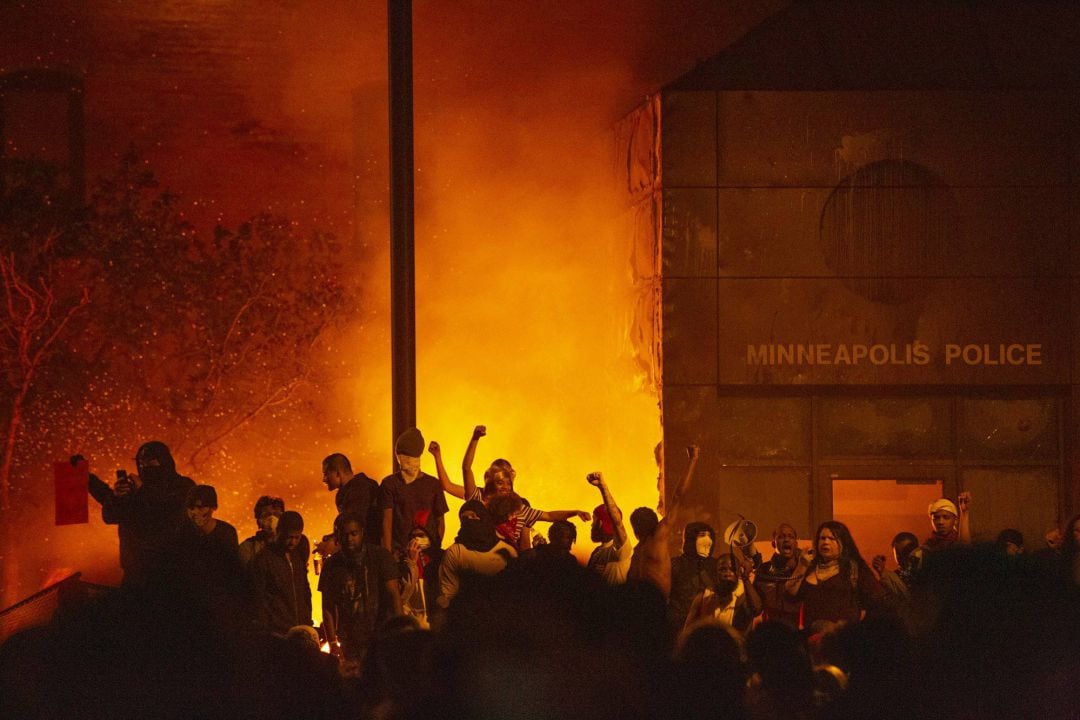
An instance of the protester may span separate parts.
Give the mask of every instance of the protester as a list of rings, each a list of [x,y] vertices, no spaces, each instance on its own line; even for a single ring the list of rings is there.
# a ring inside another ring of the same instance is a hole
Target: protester
[[[629,545],[622,514],[600,472],[592,472],[587,477],[587,482],[600,490],[603,503],[594,510],[591,531],[591,540],[599,544],[590,555],[587,567],[590,571],[596,573],[609,585],[618,585],[626,581],[632,556],[632,550]]]
[[[449,606],[460,591],[463,584],[468,583],[471,577],[494,575],[504,570],[517,555],[515,548],[497,536],[494,524],[487,509],[480,502],[473,500],[465,503],[459,513],[461,528],[453,544],[444,552],[439,569],[440,595],[438,601],[440,607],[445,608]]]
[[[537,544],[527,558],[539,562],[551,563],[568,567],[577,567],[578,563],[572,552],[577,539],[577,529],[571,522],[564,520],[557,520],[551,524],[548,531],[547,542]]]
[[[751,678],[747,693],[748,718],[764,720],[809,720],[816,716],[817,705],[815,699],[813,665],[803,635],[786,623],[772,621],[763,623],[752,631],[747,638],[746,651]]]
[[[161,550],[162,544],[186,524],[185,503],[187,492],[196,484],[189,478],[178,474],[174,460],[168,447],[161,441],[151,441],[141,445],[135,457],[137,474],[130,474],[123,470],[117,470],[117,480],[112,488],[94,474],[89,476],[89,493],[102,505],[102,518],[105,523],[117,525],[120,544],[120,562],[126,585],[142,585],[155,555]]]
[[[749,582],[745,566],[738,562],[730,552],[717,557],[716,574],[715,580],[707,576],[702,578],[704,588],[693,600],[685,621],[684,631],[689,630],[702,620],[711,619],[718,620],[741,634],[746,632],[755,618],[762,612],[762,602],[753,584]]]
[[[349,458],[341,453],[333,453],[322,460],[322,480],[329,491],[335,492],[335,503],[338,515],[348,513],[359,517],[363,520],[365,529],[381,527],[381,516],[379,510],[379,498],[380,490],[377,482],[362,472],[354,473]],[[328,556],[337,551],[332,544],[334,537],[333,533],[328,539],[332,543],[328,545],[320,544],[319,553]],[[380,533],[365,533],[365,542],[378,544],[381,538]]]
[[[836,521],[827,521],[817,528],[814,553],[804,553],[793,576],[786,584],[786,593],[802,602],[803,626],[813,632],[827,630],[839,623],[852,623],[861,620],[863,611],[882,602],[885,592],[872,570],[862,558],[846,525]]]
[[[683,532],[683,545],[682,554],[672,559],[672,582],[668,608],[669,627],[674,635],[681,632],[694,597],[711,584],[716,585],[716,559],[712,554],[715,542],[715,530],[706,523],[694,521],[687,524]]]
[[[378,625],[393,615],[400,615],[402,610],[398,584],[399,573],[397,565],[389,552],[381,546],[364,542],[364,518],[357,513],[346,512],[339,516],[335,530],[340,550],[327,560],[319,580],[318,589],[322,595],[323,624],[328,630],[328,641],[338,640],[345,660],[358,663],[362,661]]]
[[[513,479],[517,475],[507,460],[497,459],[485,473],[485,485],[483,489],[477,488],[471,467],[479,439],[486,435],[486,427],[481,425],[475,428],[463,463],[464,485],[458,485],[450,480],[444,464],[439,443],[432,441],[428,449],[436,464],[437,473],[444,492],[460,499],[482,501],[486,506],[495,498],[508,496],[514,493]],[[558,510],[546,511],[533,508],[526,499],[520,497],[520,501],[514,501],[513,507],[507,517],[498,523],[499,534],[522,553],[531,547],[531,531],[537,522],[553,522],[575,518],[589,522],[590,514],[583,510]]]
[[[672,564],[669,547],[671,526],[678,525],[682,499],[693,475],[700,452],[696,444],[687,447],[688,461],[687,470],[673,490],[662,520],[652,509],[644,507],[635,509],[631,514],[631,526],[639,542],[633,551],[627,578],[637,582],[650,582],[660,590],[666,600],[670,596],[672,585]]]
[[[303,535],[304,524],[302,516],[294,511],[286,511],[279,522],[277,538],[252,560],[250,568],[254,590],[255,611],[253,619],[257,628],[284,636],[290,628],[300,625],[313,625],[311,591],[307,575],[306,558],[297,558],[294,553],[300,545]]]
[[[239,546],[239,556],[245,566],[249,565],[256,555],[275,539],[278,523],[285,510],[285,504],[281,498],[264,495],[257,500],[254,507],[254,515],[257,525],[257,530],[255,534],[245,539]]]
[[[382,480],[379,507],[381,511],[381,541],[384,548],[400,557],[409,541],[410,534],[414,527],[422,527],[435,547],[441,548],[445,528],[444,516],[448,509],[444,493],[439,480],[423,472],[420,465],[424,447],[424,438],[418,429],[412,428],[400,434],[395,444],[395,454],[399,469]]]
[[[1010,557],[1015,557],[1025,554],[1023,533],[1013,528],[1008,528],[999,532],[995,542],[996,545],[1002,553]]]
[[[798,537],[796,529],[788,523],[781,523],[772,532],[772,546],[775,551],[771,559],[759,567],[755,574],[754,584],[763,602],[763,620],[781,622],[798,629],[800,621],[800,603],[792,599],[785,590],[786,583],[792,576],[803,554],[798,545]]]
[[[432,610],[437,610],[437,600],[439,596],[439,567],[444,551],[432,546],[431,542],[423,528],[413,528],[404,556],[405,571],[402,577],[401,600],[403,613],[415,619],[420,628],[430,628]]]
[[[968,511],[971,500],[971,492],[961,492],[956,504],[947,498],[940,498],[931,503],[928,508],[932,532],[912,556],[912,570],[917,574],[928,555],[948,548],[957,543],[970,544],[971,540],[970,519]]]
[[[889,602],[896,606],[901,605],[909,599],[914,577],[913,566],[913,555],[919,545],[917,537],[913,533],[903,532],[896,535],[893,539],[891,545],[897,567],[896,571],[886,569],[884,555],[875,556],[872,562],[873,568],[879,575],[881,583],[887,594]]]
[[[190,522],[197,532],[208,540],[208,545],[219,546],[224,553],[238,554],[238,536],[235,527],[225,521],[215,518],[214,514],[218,508],[217,494],[215,488],[209,485],[196,485],[189,490],[186,497],[186,513]]]

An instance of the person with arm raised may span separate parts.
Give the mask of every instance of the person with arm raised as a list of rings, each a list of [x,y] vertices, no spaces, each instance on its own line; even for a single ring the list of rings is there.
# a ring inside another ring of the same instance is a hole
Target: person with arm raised
[[[623,516],[601,472],[592,472],[587,477],[587,482],[595,487],[600,491],[603,502],[594,509],[591,532],[591,540],[601,544],[592,552],[587,566],[590,571],[595,572],[609,585],[617,585],[626,582],[632,555],[623,521]]]
[[[688,464],[686,472],[674,489],[663,517],[659,518],[652,509],[644,507],[638,508],[631,513],[630,523],[639,542],[633,551],[628,575],[628,580],[650,582],[657,586],[666,598],[670,597],[672,582],[672,565],[669,547],[671,527],[678,523],[681,502],[693,475],[700,453],[698,446],[692,445],[687,448]]]

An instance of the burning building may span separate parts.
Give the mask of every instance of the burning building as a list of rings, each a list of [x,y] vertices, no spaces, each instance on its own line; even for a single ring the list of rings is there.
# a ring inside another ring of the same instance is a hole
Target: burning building
[[[88,580],[116,583],[116,533],[91,506],[88,525],[54,526],[51,464],[80,451],[103,479],[132,464],[133,450],[152,436],[170,443],[183,473],[219,488],[221,517],[250,533],[252,504],[263,493],[278,495],[304,514],[314,536],[330,529],[335,506],[319,480],[319,462],[331,452],[346,451],[355,467],[378,479],[390,471],[386,115],[386,5],[378,4],[167,1],[142,5],[103,3],[9,6],[0,9],[0,85],[4,167],[37,156],[61,168],[58,181],[75,195],[92,196],[103,177],[111,177],[130,146],[159,183],[149,194],[169,193],[175,218],[191,225],[196,257],[217,224],[233,229],[256,213],[268,212],[289,222],[273,231],[295,236],[313,229],[336,236],[338,282],[351,290],[349,302],[302,352],[265,352],[262,357],[303,360],[301,372],[285,378],[251,366],[216,387],[286,389],[253,404],[220,402],[208,412],[191,405],[185,370],[172,361],[186,345],[167,330],[166,352],[124,353],[110,351],[100,321],[109,315],[123,327],[124,315],[100,309],[127,280],[93,288],[80,323],[37,377],[12,448],[10,500],[4,523],[38,542],[4,543],[7,600],[28,596],[59,568],[81,569]],[[608,158],[611,125],[648,91],[733,39],[783,3],[760,3],[753,9],[704,0],[682,4],[683,14],[671,15],[666,3],[644,0],[613,11],[605,3],[516,4],[430,3],[415,10],[416,78],[418,421],[427,438],[441,441],[453,474],[474,424],[490,427],[476,465],[501,456],[513,460],[527,498],[538,507],[591,509],[599,500],[583,476],[596,468],[608,474],[626,507],[656,504],[657,384],[632,357],[627,327],[634,290],[626,270],[630,250],[615,224]],[[109,356],[131,359],[122,377],[74,371]],[[235,313],[246,305],[215,292],[204,306]],[[0,420],[8,420],[9,386],[2,383]],[[224,269],[192,280],[218,277],[229,286],[236,277]],[[281,266],[290,271],[309,253],[297,251]]]
[[[926,502],[971,491],[974,536],[989,541],[1004,527],[1018,528],[1037,547],[1046,531],[1080,507],[1077,481],[1080,260],[1076,182],[1078,157],[1076,8],[1066,4],[870,3],[795,3],[707,62],[664,87],[619,125],[619,168],[635,242],[639,291],[639,348],[662,385],[665,456],[669,479],[689,442],[705,447],[690,500],[699,516],[722,526],[741,513],[767,529],[789,521],[806,537],[825,519],[849,522],[865,554],[886,553],[892,535],[901,530],[927,532]]]

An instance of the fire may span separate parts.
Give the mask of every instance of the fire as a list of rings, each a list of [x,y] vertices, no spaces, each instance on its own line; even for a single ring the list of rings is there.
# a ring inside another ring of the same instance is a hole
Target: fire
[[[538,509],[593,509],[601,499],[583,478],[588,471],[602,470],[623,510],[658,505],[655,446],[661,438],[658,388],[642,375],[630,336],[637,299],[630,271],[631,235],[622,229],[612,170],[611,128],[637,101],[760,18],[727,18],[721,32],[714,2],[673,24],[667,7],[647,5],[616,14],[605,6],[561,3],[565,18],[548,5],[484,8],[443,3],[415,9],[418,422],[427,439],[439,439],[452,476],[460,482],[460,460],[473,425],[488,425],[474,467],[478,475],[496,456],[508,458],[518,471],[517,490]],[[259,494],[277,495],[305,516],[306,532],[315,542],[330,529],[336,508],[320,481],[319,462],[332,451],[346,452],[355,467],[378,480],[390,472],[389,334],[385,202],[384,15],[371,9],[314,8],[267,10],[256,25],[226,21],[193,5],[184,21],[224,49],[207,61],[203,43],[169,45],[168,58],[134,67],[142,85],[109,82],[132,71],[130,58],[143,56],[144,23],[168,35],[173,19],[129,9],[97,12],[88,43],[94,57],[71,64],[97,68],[88,81],[88,170],[103,174],[132,141],[147,148],[147,165],[185,201],[190,219],[206,231],[215,220],[230,225],[266,207],[306,226],[334,230],[348,247],[343,273],[363,295],[354,321],[325,334],[319,349],[322,361],[293,405],[263,414],[217,445],[214,455],[196,468],[185,459],[183,429],[130,407],[109,425],[90,417],[99,406],[109,406],[116,389],[104,378],[65,411],[91,419],[25,441],[25,474],[36,478],[49,463],[81,451],[105,480],[120,466],[133,471],[132,454],[139,443],[156,436],[175,448],[179,471],[218,488],[218,518],[235,525],[242,539],[255,531],[251,510]],[[116,582],[116,533],[91,500],[90,526],[52,527],[43,512],[24,529],[45,539],[26,554],[25,570],[74,565],[91,581]],[[446,544],[457,533],[456,501],[450,501]],[[578,553],[589,552],[588,527],[579,523]],[[37,411],[49,428],[54,408],[45,402]],[[196,95],[205,100],[189,112],[180,103]],[[169,117],[159,136],[153,111]],[[56,44],[50,31],[37,43]]]

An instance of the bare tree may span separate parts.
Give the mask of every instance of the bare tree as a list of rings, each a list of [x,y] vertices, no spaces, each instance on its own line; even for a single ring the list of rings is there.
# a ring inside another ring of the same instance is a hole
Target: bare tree
[[[3,311],[0,315],[0,368],[11,393],[0,466],[0,524],[3,534],[1,545],[4,553],[4,605],[10,604],[18,586],[18,565],[11,530],[11,485],[12,463],[23,422],[25,405],[38,371],[63,346],[59,342],[73,317],[90,303],[89,287],[83,286],[74,292],[61,290],[60,274],[50,255],[56,235],[51,235],[20,259],[13,251],[0,256],[0,272],[4,293]]]
[[[119,457],[151,436],[167,440],[186,472],[210,471],[226,441],[254,423],[294,422],[310,408],[315,346],[324,330],[340,316],[347,303],[340,246],[330,234],[301,230],[296,222],[263,214],[235,228],[199,232],[187,222],[179,198],[160,190],[143,161],[128,155],[117,173],[97,182],[87,204],[60,206],[49,168],[29,167],[4,175],[0,184],[0,245],[6,253],[2,259],[6,305],[0,311],[0,414],[0,430],[6,431],[0,478],[0,534],[15,521],[45,524],[39,509],[45,494],[38,484],[18,482],[68,451],[85,450],[99,458]],[[17,589],[11,543],[0,542],[7,592]]]

